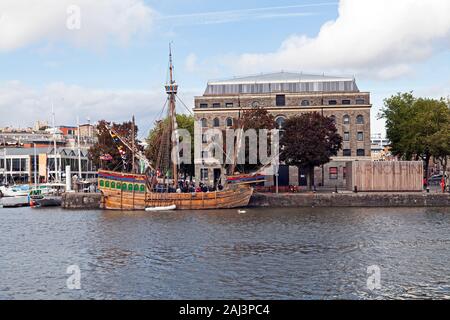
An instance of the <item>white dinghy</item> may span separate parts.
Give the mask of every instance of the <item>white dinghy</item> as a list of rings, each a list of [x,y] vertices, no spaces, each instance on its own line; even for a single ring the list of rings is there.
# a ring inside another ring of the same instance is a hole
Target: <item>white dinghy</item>
[[[154,207],[147,207],[145,210],[145,211],[150,212],[167,211],[171,211],[176,210],[176,205],[169,205],[171,206]]]

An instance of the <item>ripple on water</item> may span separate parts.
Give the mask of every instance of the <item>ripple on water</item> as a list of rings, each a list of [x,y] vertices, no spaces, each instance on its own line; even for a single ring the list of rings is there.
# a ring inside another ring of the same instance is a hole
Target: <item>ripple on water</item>
[[[450,209],[395,208],[283,209],[248,209],[244,215],[234,210],[224,210],[201,212],[149,213],[89,212],[22,208],[18,209],[0,209],[0,299],[30,298],[111,299],[181,298],[218,299],[246,298],[253,299],[393,299],[450,298],[450,232]],[[81,266],[82,291],[68,290],[66,268],[74,264]],[[367,268],[372,264],[381,268],[381,289],[372,292],[367,289]]]

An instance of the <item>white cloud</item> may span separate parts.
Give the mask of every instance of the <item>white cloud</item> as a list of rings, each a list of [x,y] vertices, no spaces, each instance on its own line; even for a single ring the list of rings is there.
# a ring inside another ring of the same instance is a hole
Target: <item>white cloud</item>
[[[283,69],[296,70],[317,70],[331,72],[368,75],[381,78],[395,78],[409,73],[415,63],[419,63],[428,59],[437,51],[447,49],[450,44],[450,0],[341,0],[339,6],[339,15],[336,20],[326,22],[321,28],[317,36],[312,38],[299,34],[294,35],[285,40],[276,52],[268,53],[250,53],[239,56],[237,61],[231,62],[238,71],[257,72],[268,69],[277,70]]]
[[[40,41],[64,41],[79,46],[86,46],[93,47],[100,46],[106,42],[111,40],[123,43],[133,36],[141,31],[149,31],[155,12],[141,0],[42,0],[38,1],[22,0],[1,0],[0,5],[0,51],[12,50],[34,44]],[[73,4],[80,9],[80,29],[73,28],[77,13],[68,10]]]
[[[104,119],[119,122],[129,120],[134,113],[137,122],[140,127],[140,135],[145,135],[156,119],[160,119],[166,98],[165,92],[159,87],[154,90],[113,90],[95,89],[61,83],[54,83],[46,85],[41,89],[32,88],[18,81],[10,81],[0,85],[0,127],[8,126],[19,127],[32,126],[36,120],[51,121],[51,106],[53,101],[57,124],[74,125],[78,116],[82,122],[88,117],[93,121]],[[181,97],[184,102],[193,101],[194,92],[185,91]],[[180,105],[177,112],[184,113],[184,108]]]
[[[191,73],[196,71],[198,67],[197,64],[197,57],[195,53],[190,53],[186,58],[185,63],[185,67],[186,71],[191,72]]]

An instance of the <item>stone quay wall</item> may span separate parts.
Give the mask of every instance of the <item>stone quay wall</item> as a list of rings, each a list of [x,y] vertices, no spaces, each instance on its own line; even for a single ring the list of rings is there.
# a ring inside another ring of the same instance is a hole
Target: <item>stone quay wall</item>
[[[335,194],[329,193],[319,193],[285,194],[255,193],[250,200],[249,207],[284,207],[288,208],[299,207],[450,207],[450,194],[432,193],[426,193],[418,192],[416,193],[339,193]],[[101,205],[101,194],[97,193],[65,193],[63,196],[62,207],[66,209],[78,209],[91,210],[100,209]]]
[[[251,199],[249,206],[254,207],[450,207],[450,194],[428,193],[416,192],[418,193],[341,193],[333,194],[329,193],[293,194],[283,194],[255,193]]]
[[[94,210],[100,208],[101,200],[101,193],[81,193],[69,192],[63,194],[62,199],[62,208],[67,209],[75,209]]]

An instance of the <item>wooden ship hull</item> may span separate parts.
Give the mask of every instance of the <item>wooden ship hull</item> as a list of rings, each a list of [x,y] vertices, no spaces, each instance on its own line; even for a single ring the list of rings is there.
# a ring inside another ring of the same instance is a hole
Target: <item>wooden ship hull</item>
[[[146,175],[130,174],[107,171],[99,171],[99,178],[98,187],[102,194],[102,208],[110,210],[144,210],[149,207],[162,207],[176,205],[177,210],[195,210],[224,209],[244,207],[248,205],[254,189],[248,185],[233,185],[228,188],[221,191],[189,193],[165,193],[151,192],[148,188],[146,182]]]

